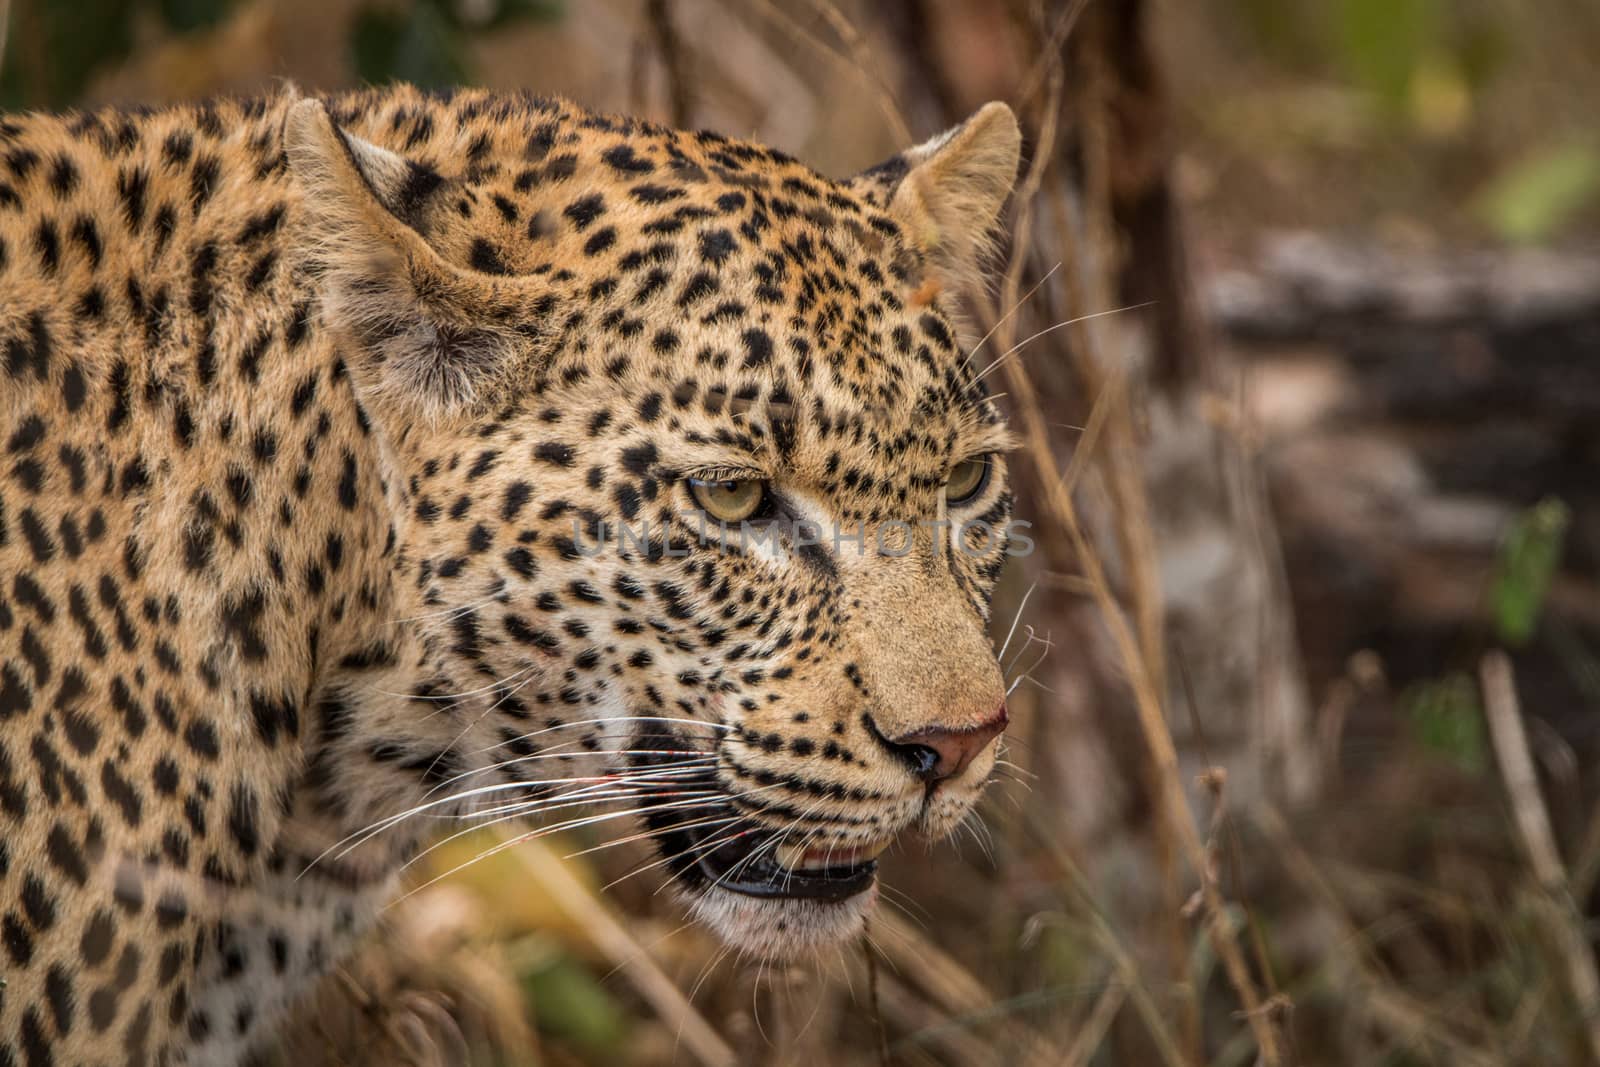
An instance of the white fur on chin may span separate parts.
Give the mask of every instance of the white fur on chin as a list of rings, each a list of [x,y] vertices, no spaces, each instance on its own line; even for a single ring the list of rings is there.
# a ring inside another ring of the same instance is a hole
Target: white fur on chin
[[[724,942],[746,956],[768,960],[791,961],[804,960],[859,936],[879,896],[876,880],[867,890],[845,900],[832,902],[807,899],[760,898],[716,887],[684,893],[693,918],[713,930]],[[935,790],[915,818],[915,826],[923,838],[934,842],[952,833],[971,812],[997,758],[997,746],[992,745],[969,769],[960,789]]]
[[[878,898],[878,887],[875,881],[870,888],[846,900],[830,902],[806,899],[767,899],[715,888],[689,894],[688,903],[693,916],[716,932],[723,941],[746,956],[787,961],[806,959],[858,936]]]

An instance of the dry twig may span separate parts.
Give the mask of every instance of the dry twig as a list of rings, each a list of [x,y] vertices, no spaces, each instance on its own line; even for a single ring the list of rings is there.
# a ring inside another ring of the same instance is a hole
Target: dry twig
[[[1137,638],[1111,588],[1098,554],[1081,527],[1071,488],[1055,458],[1035,388],[1020,360],[1006,363],[1007,383],[1016,399],[1027,448],[1040,473],[1048,509],[1067,534],[1128,677],[1153,766],[1158,799],[1167,814],[1166,825],[1178,836],[1177,845],[1199,877],[1206,929],[1253,1032],[1264,1064],[1281,1064],[1280,1043],[1227,914],[1227,908],[1184,789],[1176,749],[1162,710],[1161,688],[1151,667],[1149,642]],[[1032,214],[1027,202],[1037,190],[1049,156],[1039,150],[1019,194],[1019,243],[1024,240],[1020,227]],[[1096,395],[1096,410],[1116,400],[1126,401],[1119,391],[1107,386]],[[1053,131],[1041,132],[1040,145],[1046,149],[1053,138]],[[1091,410],[1090,425],[1110,416]],[[1113,366],[1109,360],[1099,360],[1099,366]],[[1125,407],[1114,414],[1128,418]]]
[[[1040,468],[1046,490],[1046,505],[1067,533],[1128,676],[1169,824],[1178,837],[1178,845],[1200,880],[1208,933],[1255,1035],[1264,1062],[1270,1065],[1282,1062],[1277,1038],[1227,916],[1226,903],[1209,865],[1203,841],[1185,793],[1176,749],[1163,714],[1161,697],[1139,644],[1112,590],[1097,552],[1081,527],[1073,499],[1051,450],[1042,414],[1035,401],[1020,409],[1029,453]],[[1006,372],[1015,394],[1035,396],[1021,363],[1011,363]]]
[[[1165,1015],[1146,985],[1132,954],[1122,942],[1095,896],[1088,879],[1066,851],[1036,820],[1030,819],[1024,823],[1034,833],[1048,858],[1054,863],[1087,919],[1090,931],[1113,965],[1115,972],[1125,986],[1165,1067],[1185,1067],[1185,1060]]]
[[[884,908],[872,919],[874,936],[868,951],[880,954],[900,983],[915,989],[923,1001],[937,1007],[945,1016],[970,1017],[981,1014],[995,1005],[985,985],[960,963],[894,912]],[[1057,1064],[1063,1061],[1063,1053],[1031,1027],[1014,1020],[1007,1025],[1026,1064]],[[975,1062],[963,1055],[960,1062]]]
[[[1157,804],[1167,810],[1166,827],[1178,835],[1177,845],[1199,877],[1207,930],[1256,1039],[1264,1064],[1281,1064],[1280,1044],[1227,915],[1226,905],[1183,787],[1175,747],[1161,709],[1164,674],[1160,599],[1143,485],[1131,460],[1135,451],[1131,409],[1121,382],[1123,366],[1102,351],[1091,351],[1078,362],[1097,390],[1087,426],[1065,473],[1055,459],[1038,394],[1020,359],[1004,363],[1007,385],[1023,423],[1025,445],[1046,490],[1046,506],[1066,532],[1127,672],[1154,767]],[[1100,451],[1118,507],[1123,551],[1131,572],[1139,636],[1130,628],[1092,544],[1082,530],[1071,493],[1104,427],[1113,427],[1111,457]],[[1013,198],[1017,206],[1010,260],[1001,288],[1001,308],[1014,306],[1031,248],[1035,205],[1046,175],[1053,164],[1064,78],[1058,53],[1047,58],[1045,112],[1028,169]],[[1109,306],[1109,290],[1098,274],[1079,262],[1074,265],[1080,297],[1100,300],[1099,310]],[[1016,326],[1007,320],[991,330],[1002,350],[1009,350]],[[1081,247],[1086,243],[1063,239],[1060,248]],[[1091,333],[1090,349],[1101,349]],[[1111,242],[1103,239],[1097,247],[1108,248]]]
[[[1498,649],[1486,655],[1480,665],[1480,681],[1490,734],[1516,827],[1543,898],[1536,913],[1562,958],[1571,992],[1582,1021],[1592,1063],[1600,1064],[1600,977],[1583,929],[1584,921],[1574,901],[1542,796],[1527,740],[1509,658]]]
[[[1340,927],[1342,936],[1332,940],[1333,956],[1356,978],[1364,996],[1364,1005],[1378,1026],[1409,1049],[1432,1044],[1448,1053],[1448,1062],[1469,1067],[1501,1067],[1507,1061],[1483,1048],[1492,1044],[1489,1033],[1478,1027],[1464,1039],[1450,1025],[1476,1022],[1469,1018],[1445,1018],[1394,983],[1388,976],[1377,950],[1309,855],[1294,838],[1282,816],[1269,805],[1257,810],[1257,822],[1291,875]]]
[[[689,64],[682,39],[673,20],[669,0],[647,0],[646,17],[655,49],[664,67],[670,103],[671,124],[682,129],[690,126],[694,109],[693,87],[689,72]]]
[[[875,101],[894,134],[897,143],[903,145],[912,143],[909,127],[891,93],[878,76],[871,73],[871,67],[863,65],[860,54],[846,55],[814,33],[772,0],[762,0],[759,7],[769,20],[778,25],[794,38],[804,42],[844,70],[865,80],[873,91]]]
[[[736,1054],[611,912],[584,887],[549,849],[537,841],[522,841],[508,849],[543,891],[587,932],[594,945],[622,972],[626,974],[638,992],[661,1019],[676,1024],[683,1043],[705,1067],[734,1067],[738,1061]],[[504,835],[501,839],[510,842],[512,838]]]
[[[850,19],[830,0],[810,0],[811,6],[826,19],[848,49],[858,71],[872,83],[878,94],[880,105],[890,122],[897,143],[908,144],[913,142],[910,129],[883,74],[884,66],[875,59],[869,46]]]
[[[1088,1018],[1082,1025],[1063,1062],[1068,1067],[1085,1067],[1099,1048],[1112,1021],[1120,1010],[1128,994],[1128,987],[1119,979],[1108,982],[1092,1009]]]

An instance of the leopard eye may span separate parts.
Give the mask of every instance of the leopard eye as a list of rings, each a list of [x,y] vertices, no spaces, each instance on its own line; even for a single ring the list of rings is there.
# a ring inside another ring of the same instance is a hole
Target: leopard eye
[[[767,495],[767,483],[761,479],[718,480],[690,479],[691,493],[695,501],[712,519],[726,523],[736,523],[754,516],[761,507]]]
[[[972,458],[964,461],[953,468],[945,484],[945,495],[948,502],[953,505],[964,504],[977,496],[987,482],[992,458],[986,455]]]

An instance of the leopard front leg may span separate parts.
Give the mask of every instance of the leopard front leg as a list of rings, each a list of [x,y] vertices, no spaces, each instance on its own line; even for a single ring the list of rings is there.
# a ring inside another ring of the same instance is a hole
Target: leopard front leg
[[[243,1062],[246,1055],[269,1044],[295,1001],[315,992],[319,981],[353,951],[360,938],[373,926],[382,907],[393,895],[396,877],[392,868],[357,867],[300,845],[309,840],[325,840],[291,820],[265,871],[247,893],[235,893],[232,905],[205,930],[206,947],[192,985],[195,991],[188,1036],[193,1042],[188,1062],[195,1065],[230,1065]]]

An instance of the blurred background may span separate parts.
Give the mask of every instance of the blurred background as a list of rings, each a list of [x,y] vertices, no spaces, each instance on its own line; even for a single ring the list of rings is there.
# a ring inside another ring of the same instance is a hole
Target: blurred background
[[[650,857],[580,834],[524,841],[466,866],[499,842],[474,838],[441,849],[368,949],[331,977],[269,1064],[1363,1065],[1600,1063],[1600,989],[1593,952],[1600,850],[1600,188],[1600,4],[1575,0],[11,0],[0,86],[4,108],[88,106],[388,82],[529,88],[612,110],[764,140],[835,176],[854,172],[1000,98],[1023,119],[1026,160],[992,284],[969,303],[1018,436],[1019,509],[1040,548],[1004,577],[994,635],[1014,687],[1006,763],[970,833],[885,860],[885,907],[863,943],[803,969],[730,958],[636,867]]]

